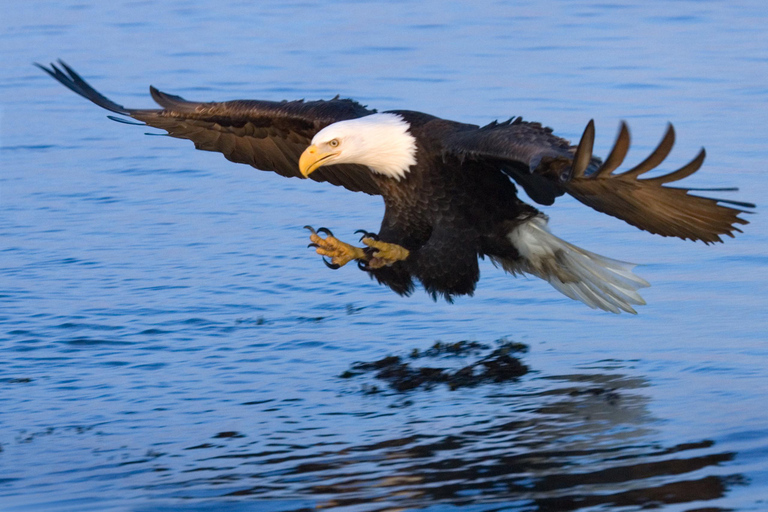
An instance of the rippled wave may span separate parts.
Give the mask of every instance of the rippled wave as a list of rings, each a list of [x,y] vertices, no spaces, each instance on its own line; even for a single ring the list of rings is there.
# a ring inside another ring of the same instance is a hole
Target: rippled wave
[[[513,279],[484,261],[476,295],[449,305],[420,293],[401,299],[352,268],[330,272],[307,246],[305,224],[324,225],[349,238],[356,229],[376,230],[384,209],[379,199],[258,171],[167,137],[146,137],[140,128],[115,123],[31,65],[62,57],[115,101],[140,108],[151,106],[148,84],[196,100],[352,97],[379,110],[406,108],[479,124],[518,115],[550,125],[562,136],[577,140],[588,119],[596,119],[596,155],[607,152],[621,118],[634,129],[629,161],[652,150],[667,121],[674,121],[678,138],[669,169],[706,146],[708,159],[692,187],[741,187],[736,199],[759,203],[768,193],[765,171],[768,109],[768,15],[763,2],[347,2],[107,2],[62,0],[57,2],[6,2],[0,15],[0,418],[0,511],[5,512],[307,511],[632,511],[654,509],[675,512],[763,511],[768,493],[768,414],[766,403],[768,226],[759,208],[738,238],[710,248],[652,236],[563,199],[545,210],[557,235],[598,253],[641,264],[637,272],[653,283],[638,317],[604,315],[561,297],[540,280]],[[515,374],[482,373],[500,337],[526,347],[495,368]],[[398,357],[394,378],[421,376],[397,387],[370,363]],[[476,343],[477,352],[457,354],[430,352],[436,344]],[[472,379],[452,380],[461,369],[472,367]]]

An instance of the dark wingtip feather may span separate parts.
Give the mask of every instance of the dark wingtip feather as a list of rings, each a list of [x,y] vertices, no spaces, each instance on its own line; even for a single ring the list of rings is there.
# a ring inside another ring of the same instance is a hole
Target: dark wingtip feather
[[[658,145],[650,155],[639,164],[621,175],[628,179],[637,177],[655,168],[664,161],[669,154],[675,142],[675,132],[672,124],[668,122],[666,132]]]
[[[140,126],[146,126],[146,123],[133,121],[115,116],[109,115],[107,115],[107,118],[114,121],[125,124]]]
[[[578,178],[583,177],[585,172],[592,160],[592,154],[595,135],[594,120],[590,120],[585,129],[582,136],[573,159],[572,172],[572,176]]]
[[[661,185],[667,183],[681,180],[691,175],[700,169],[706,157],[706,152],[704,148],[702,148],[695,158],[689,162],[689,163],[677,170],[672,172],[655,178],[645,179],[647,182]]]
[[[738,217],[743,213],[752,213],[744,209],[753,209],[755,205],[745,202],[732,201],[689,194],[690,188],[667,187],[662,185],[689,177],[701,168],[707,153],[703,149],[693,160],[678,170],[651,179],[643,179],[639,176],[660,164],[670,152],[676,138],[671,123],[661,142],[645,160],[630,170],[620,174],[599,171],[588,175],[579,175],[575,172],[578,167],[574,156],[574,174],[571,180],[563,184],[566,191],[581,202],[597,210],[621,219],[641,229],[664,236],[672,236],[711,243],[722,242],[722,235],[733,237],[735,232],[741,232],[738,226],[748,224],[748,220]],[[620,146],[614,159],[614,150],[608,158],[611,165],[605,167],[610,170],[626,149]],[[621,130],[617,143],[628,145],[628,131]],[[586,148],[586,142],[581,140],[576,155]],[[591,135],[586,129],[584,139],[589,139]]]
[[[618,135],[613,148],[603,164],[596,172],[596,177],[604,177],[609,175],[623,163],[630,145],[630,134],[626,123],[622,120]]]
[[[198,104],[198,103],[188,101],[180,96],[162,92],[150,84],[149,91],[154,101],[159,105],[165,109],[180,112],[194,112]]]
[[[62,84],[74,92],[101,107],[119,114],[130,115],[130,111],[124,107],[110,100],[98,92],[70,67],[59,58],[58,63],[64,71],[62,71],[56,64],[51,63],[49,68],[34,62],[34,64]]]

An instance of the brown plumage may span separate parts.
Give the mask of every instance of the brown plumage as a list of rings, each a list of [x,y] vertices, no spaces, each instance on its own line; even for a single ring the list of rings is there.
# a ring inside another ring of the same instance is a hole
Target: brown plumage
[[[701,168],[705,154],[703,150],[691,163],[674,172],[651,178],[642,177],[665,159],[675,142],[671,125],[657,149],[643,162],[623,173],[615,173],[629,149],[629,131],[623,122],[615,144],[605,163],[592,155],[595,128],[590,120],[577,147],[552,133],[552,129],[516,118],[482,127],[444,120],[416,112],[402,111],[380,114],[350,100],[272,102],[251,100],[203,103],[193,102],[149,88],[152,96],[162,109],[129,109],[115,103],[97,92],[61,60],[59,66],[38,66],[68,88],[108,110],[166,131],[169,136],[191,140],[198,149],[221,152],[227,159],[290,177],[304,177],[298,163],[310,144],[330,142],[316,139],[332,128],[341,130],[353,120],[401,120],[408,130],[398,137],[414,139],[414,165],[393,172],[380,170],[365,160],[329,159],[306,173],[312,179],[383,197],[387,209],[377,238],[407,249],[408,258],[380,268],[361,267],[400,294],[410,294],[416,277],[433,296],[471,294],[479,277],[477,257],[487,256],[511,273],[528,272],[543,278],[567,295],[602,309],[634,311],[630,305],[643,303],[635,289],[648,284],[631,273],[629,265],[589,253],[550,235],[543,215],[517,198],[513,178],[535,202],[548,205],[565,192],[587,205],[652,233],[712,243],[741,230],[737,226],[748,223],[738,215],[755,205],[691,195],[691,189],[667,187],[668,183],[686,178]],[[331,142],[344,141],[337,134]]]

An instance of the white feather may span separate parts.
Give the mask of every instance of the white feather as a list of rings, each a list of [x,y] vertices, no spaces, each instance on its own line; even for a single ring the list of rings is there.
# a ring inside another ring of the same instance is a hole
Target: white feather
[[[584,250],[553,235],[548,230],[546,216],[540,215],[524,222],[509,232],[508,237],[519,253],[520,259],[514,260],[494,258],[494,262],[501,264],[504,269],[512,273],[529,273],[545,280],[562,293],[571,298],[583,302],[591,307],[618,313],[622,310],[632,313],[637,313],[631,305],[645,305],[644,301],[636,290],[651,285],[631,271],[637,265],[612,259]]]
[[[369,166],[372,171],[392,178],[399,181],[409,172],[411,166],[416,165],[416,138],[409,133],[410,124],[399,115],[390,113],[378,113],[360,118],[336,122],[319,131],[312,140],[312,144],[321,145],[335,139],[339,142],[339,155],[333,160],[332,164],[351,163]]]

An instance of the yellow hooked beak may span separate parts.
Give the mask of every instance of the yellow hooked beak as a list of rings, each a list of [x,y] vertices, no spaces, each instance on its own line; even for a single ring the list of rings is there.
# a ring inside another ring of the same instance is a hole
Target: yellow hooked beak
[[[302,175],[306,177],[318,168],[326,164],[328,160],[338,155],[339,151],[333,151],[323,152],[315,145],[311,145],[304,151],[300,157],[299,164],[299,168]]]

